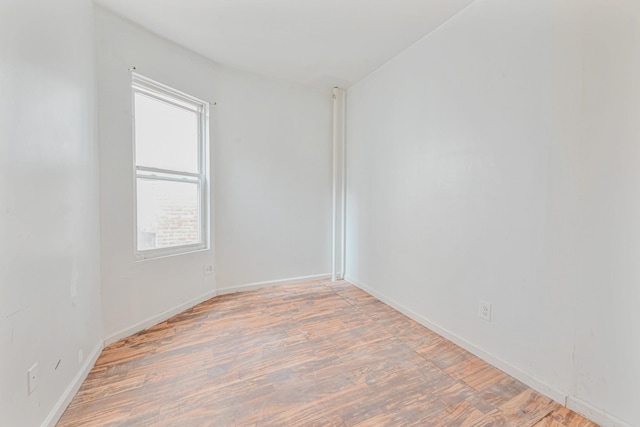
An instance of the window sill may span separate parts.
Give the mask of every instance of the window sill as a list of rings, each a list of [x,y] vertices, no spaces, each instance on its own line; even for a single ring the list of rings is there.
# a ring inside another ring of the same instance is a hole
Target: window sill
[[[148,251],[144,251],[136,252],[134,256],[135,262],[139,262],[146,261],[163,258],[179,256],[205,252],[210,250],[210,248],[206,246],[197,245],[199,246],[184,247],[161,249],[152,250]]]

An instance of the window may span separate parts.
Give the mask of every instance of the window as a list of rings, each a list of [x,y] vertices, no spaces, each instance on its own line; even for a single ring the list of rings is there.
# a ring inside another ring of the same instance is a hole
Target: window
[[[208,131],[209,104],[134,73],[132,80],[134,115],[135,212],[136,234],[135,245],[137,258],[143,259],[202,250],[208,247],[208,207],[209,203],[207,175]]]

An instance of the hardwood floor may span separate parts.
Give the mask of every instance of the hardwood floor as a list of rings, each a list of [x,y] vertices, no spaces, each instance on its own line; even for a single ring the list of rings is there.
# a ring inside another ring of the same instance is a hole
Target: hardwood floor
[[[216,297],[145,331],[107,347],[59,422],[57,427],[88,426],[493,426],[575,427],[596,425],[538,393],[346,282],[312,282]]]

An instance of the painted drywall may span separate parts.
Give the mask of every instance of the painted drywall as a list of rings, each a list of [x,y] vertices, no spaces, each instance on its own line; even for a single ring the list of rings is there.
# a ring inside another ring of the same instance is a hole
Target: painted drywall
[[[640,425],[640,275],[640,122],[640,4],[635,1],[616,0],[612,1],[588,0],[583,2],[582,12],[584,41],[584,122],[582,154],[582,191],[584,226],[579,245],[582,258],[578,292],[576,296],[577,309],[575,398],[570,403],[591,412],[604,411],[633,426]]]
[[[89,0],[63,0],[54,2],[22,1],[3,1],[0,6],[0,153],[0,426],[36,426],[41,424],[61,406],[69,388],[74,386],[86,367],[79,360],[78,350],[83,349],[86,362],[102,347],[102,324],[100,293],[98,162],[94,30],[93,7]],[[39,387],[29,396],[27,386],[27,370],[35,363],[39,364]]]
[[[135,331],[187,302],[215,294],[217,289],[229,290],[258,283],[329,274],[331,247],[331,91],[317,92],[301,86],[226,68],[148,32],[98,7],[97,12],[100,115],[103,309],[106,337],[118,337]],[[137,262],[133,258],[132,156],[131,97],[129,68],[134,66],[141,74],[192,95],[216,104],[211,110],[211,133],[213,194],[212,203],[213,244],[212,249],[196,253]],[[214,264],[215,275],[204,276],[203,265]]]
[[[640,247],[639,138],[640,76],[640,5],[631,1],[536,1],[480,0],[348,91],[348,125],[347,278],[405,310],[559,400],[566,395],[568,404],[604,426],[640,426],[640,331],[637,314],[640,303],[640,269],[636,260]],[[492,323],[477,317],[479,299],[493,303]]]
[[[577,210],[575,166],[572,157],[579,114],[580,82],[571,74],[579,65],[579,33],[567,22],[572,8],[552,1],[519,2],[481,0],[348,91],[348,236],[347,275],[459,336],[489,354],[534,377],[558,394],[568,391],[571,385],[573,318],[570,301],[574,291],[576,264],[572,258],[575,230],[572,220]],[[477,318],[479,299],[493,303],[493,320],[489,323]],[[557,259],[555,254],[567,254],[567,258]]]
[[[577,211],[575,170],[571,156],[579,111],[580,82],[571,73],[579,64],[579,56],[571,53],[580,40],[564,22],[571,11],[553,1],[479,0],[424,39],[348,91],[348,162],[347,277],[358,281],[534,377],[558,392],[570,390],[571,382],[573,321],[570,301],[574,291],[575,262],[570,260],[576,231],[571,220]],[[493,303],[493,320],[489,323],[478,318],[479,299]],[[557,261],[555,253],[568,255]]]

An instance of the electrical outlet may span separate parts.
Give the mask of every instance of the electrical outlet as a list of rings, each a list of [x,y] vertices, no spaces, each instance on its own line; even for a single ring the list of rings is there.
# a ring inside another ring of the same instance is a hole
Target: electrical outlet
[[[31,394],[37,388],[39,383],[38,365],[36,362],[28,371],[28,394]]]
[[[83,349],[79,349],[78,352],[78,361],[81,366],[84,361],[84,354]]]
[[[213,274],[214,269],[212,264],[208,264],[210,265],[206,265],[203,267],[204,275],[208,275]]]
[[[484,320],[491,322],[492,316],[492,304],[485,301],[480,300],[479,305],[479,309],[478,316]]]

